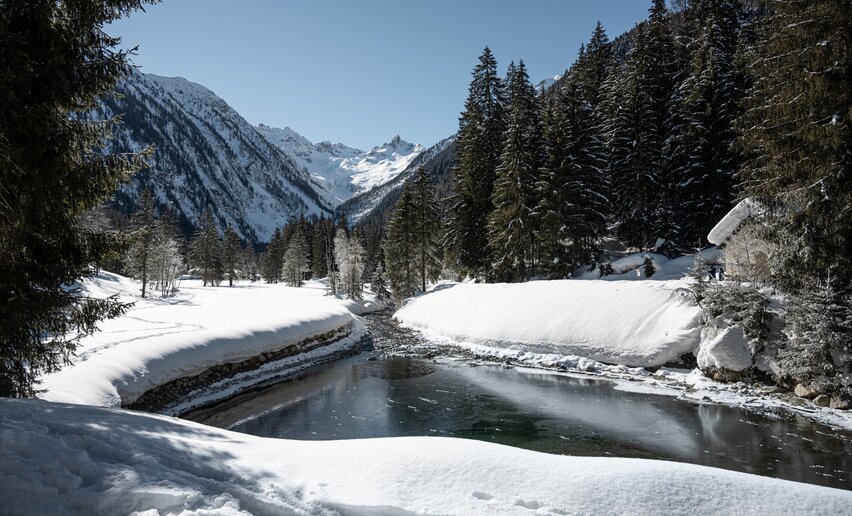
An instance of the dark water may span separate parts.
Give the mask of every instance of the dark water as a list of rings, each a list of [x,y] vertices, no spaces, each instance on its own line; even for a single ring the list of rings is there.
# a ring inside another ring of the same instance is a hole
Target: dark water
[[[616,456],[675,460],[852,490],[852,439],[849,433],[838,433],[805,420],[775,420],[739,409],[712,405],[695,405],[664,396],[616,391],[615,384],[497,366],[473,367],[464,362],[435,362],[413,358],[392,358],[369,361],[364,356],[315,369],[296,379],[232,401],[228,406],[189,417],[212,425],[259,436],[317,440],[396,436],[436,435],[478,439],[550,453],[592,456]]]

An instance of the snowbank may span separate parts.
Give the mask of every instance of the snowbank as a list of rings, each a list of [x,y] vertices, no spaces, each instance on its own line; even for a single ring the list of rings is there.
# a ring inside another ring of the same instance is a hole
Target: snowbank
[[[432,437],[416,437],[339,441],[297,441],[259,438],[166,417],[128,411],[25,400],[0,399],[0,495],[7,515],[74,513],[120,514],[154,510],[163,513],[252,514],[498,514],[850,514],[852,492],[687,464],[639,459],[573,457],[545,454],[478,441]]]
[[[608,363],[644,367],[661,365],[697,349],[701,331],[700,310],[693,302],[686,280],[630,282],[623,281],[565,280],[561,281],[536,281],[518,284],[464,284],[424,295],[408,303],[393,316],[401,323],[458,341],[542,353],[556,353],[562,355],[577,355]]]
[[[105,273],[85,281],[84,286],[89,295],[101,297],[117,293],[125,301],[136,301],[136,305],[123,317],[101,323],[101,331],[82,341],[72,365],[42,378],[43,398],[53,401],[115,407],[132,403],[147,390],[181,377],[197,374],[214,365],[244,361],[265,352],[274,351],[315,336],[335,331],[341,335],[364,331],[364,323],[352,314],[378,307],[375,303],[358,303],[327,297],[319,284],[312,284],[299,288],[243,282],[231,287],[202,287],[199,281],[185,281],[177,298],[136,299],[137,284],[121,276]]]

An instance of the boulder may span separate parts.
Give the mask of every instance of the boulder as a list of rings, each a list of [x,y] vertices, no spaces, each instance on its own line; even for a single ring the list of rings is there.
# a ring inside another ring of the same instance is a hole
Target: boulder
[[[794,390],[796,396],[808,399],[812,399],[816,397],[819,393],[815,390],[808,386],[801,384],[797,384]]]
[[[824,394],[819,394],[821,395],[816,396],[813,401],[816,405],[823,407],[829,407],[830,403],[830,397]]]
[[[836,395],[830,399],[830,408],[834,409],[845,410],[849,410],[852,406],[852,401],[850,398]]]

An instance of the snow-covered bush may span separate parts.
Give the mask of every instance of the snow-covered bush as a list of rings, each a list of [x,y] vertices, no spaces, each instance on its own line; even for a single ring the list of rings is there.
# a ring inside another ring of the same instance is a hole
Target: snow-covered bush
[[[768,338],[771,315],[767,310],[768,301],[765,295],[755,285],[730,282],[712,282],[709,288],[705,289],[703,299],[701,304],[707,314],[714,318],[722,317],[733,325],[741,326],[753,353],[762,351]]]
[[[833,392],[846,388],[842,378],[850,373],[850,354],[852,354],[852,322],[843,316],[850,312],[842,306],[850,302],[849,298],[839,298],[829,289],[825,287],[803,292],[788,299],[784,335],[784,340],[775,358],[771,363],[772,371],[778,382],[790,387],[803,384],[818,392]]]

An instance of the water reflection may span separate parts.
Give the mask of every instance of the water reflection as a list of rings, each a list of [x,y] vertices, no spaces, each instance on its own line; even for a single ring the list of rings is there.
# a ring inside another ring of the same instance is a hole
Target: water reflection
[[[331,365],[307,373],[300,378],[236,400],[210,413],[198,414],[193,418],[208,424],[260,436],[305,439],[339,439],[413,435],[439,435],[474,438],[551,453],[599,456],[608,455],[676,460],[849,489],[852,483],[852,442],[849,435],[833,436],[807,420],[774,420],[739,409],[710,405],[692,405],[669,397],[626,392],[614,389],[611,383],[491,366],[474,367],[458,362],[434,364],[420,359],[398,358],[367,361],[362,358]]]

